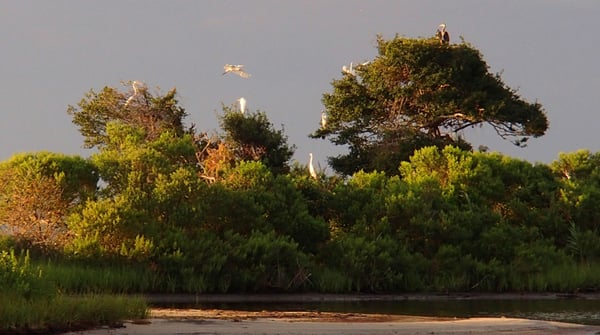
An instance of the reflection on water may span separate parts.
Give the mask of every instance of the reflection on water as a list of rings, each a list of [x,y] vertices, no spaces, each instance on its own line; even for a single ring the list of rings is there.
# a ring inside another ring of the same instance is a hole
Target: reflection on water
[[[517,299],[513,300],[505,299],[495,300],[479,299],[446,300],[440,299],[430,300],[371,301],[299,302],[246,302],[242,303],[230,302],[223,303],[177,304],[159,304],[163,306],[186,308],[209,308],[230,309],[254,311],[259,310],[286,311],[311,310],[316,311],[333,312],[377,313],[428,316],[461,317],[512,317],[567,322],[592,325],[600,325],[600,300],[572,299],[549,299],[535,300]]]

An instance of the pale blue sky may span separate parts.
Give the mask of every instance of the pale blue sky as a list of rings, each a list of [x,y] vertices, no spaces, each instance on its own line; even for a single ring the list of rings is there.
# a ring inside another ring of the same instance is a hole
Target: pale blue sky
[[[283,124],[290,143],[297,146],[295,159],[306,165],[310,151],[324,168],[325,157],[344,151],[325,140],[311,140],[306,136],[319,126],[322,93],[330,91],[332,79],[341,77],[341,65],[374,59],[376,33],[390,39],[396,34],[412,37],[431,36],[441,22],[445,22],[454,42],[462,36],[482,53],[493,73],[501,71],[505,83],[518,90],[526,100],[542,102],[551,123],[546,136],[531,140],[527,148],[521,149],[499,139],[492,131],[476,128],[464,134],[475,146],[486,145],[492,150],[531,161],[548,163],[556,159],[559,152],[570,152],[583,148],[597,151],[600,147],[598,131],[600,92],[600,25],[600,0],[409,1],[389,0],[352,1],[344,0],[284,1],[145,1],[9,0],[0,2],[0,15],[2,118],[0,125],[0,161],[17,153],[43,150],[87,156],[92,152],[82,148],[83,140],[66,112],[67,104],[75,105],[89,89],[98,90],[105,86],[121,87],[121,81],[142,80],[151,88],[160,87],[162,93],[177,86],[180,102],[200,131],[218,130],[216,114],[221,111],[221,103],[232,104],[241,96],[246,97],[249,110],[264,110],[277,129]],[[221,75],[224,63],[243,64],[252,75],[250,79]]]

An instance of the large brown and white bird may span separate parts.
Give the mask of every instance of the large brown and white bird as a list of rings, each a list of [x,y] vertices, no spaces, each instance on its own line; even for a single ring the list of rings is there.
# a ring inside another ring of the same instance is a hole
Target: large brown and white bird
[[[450,40],[450,38],[449,34],[446,30],[446,25],[447,24],[443,23],[441,24],[440,24],[436,33],[436,37],[439,39],[441,44],[449,44]]]

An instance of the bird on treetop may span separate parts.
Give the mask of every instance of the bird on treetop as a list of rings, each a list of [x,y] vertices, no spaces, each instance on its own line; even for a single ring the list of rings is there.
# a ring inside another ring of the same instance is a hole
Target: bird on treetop
[[[313,163],[313,154],[311,153],[309,153],[309,173],[312,178],[317,179],[317,174],[314,168]]]
[[[441,24],[440,24],[436,33],[436,37],[439,39],[441,44],[449,44],[450,40],[450,38],[449,34],[446,30],[446,25],[447,24],[443,23]]]

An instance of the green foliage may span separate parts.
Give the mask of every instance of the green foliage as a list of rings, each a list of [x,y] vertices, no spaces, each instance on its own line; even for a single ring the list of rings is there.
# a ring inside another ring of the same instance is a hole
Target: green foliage
[[[21,299],[8,295],[0,295],[1,300],[11,302],[0,304],[0,333],[50,333],[58,331],[62,332],[102,326],[111,326],[124,320],[145,318],[148,314],[148,307],[143,297],[97,295],[81,296],[72,296],[58,295],[49,301],[40,299],[30,301]]]
[[[308,173],[308,169],[306,165],[302,165],[297,162],[291,171],[287,176],[297,191],[301,194],[306,205],[309,213],[313,217],[327,221],[331,220],[335,213],[333,206],[334,194],[333,192],[338,185],[344,181],[340,176],[324,176],[318,180],[313,179]]]
[[[547,287],[540,287],[539,277],[557,264],[566,264],[568,260],[563,252],[557,251],[554,246],[545,241],[538,241],[531,243],[518,245],[515,249],[516,250],[515,257],[511,265],[512,275],[516,277],[513,279],[512,288],[516,290],[524,290],[531,291],[535,290],[546,291]]]
[[[328,137],[335,145],[348,145],[350,153],[329,159],[335,171],[347,175],[362,170],[368,171],[379,170],[391,175],[396,173],[399,162],[407,160],[416,149],[434,145],[440,148],[450,144],[469,150],[470,146],[458,133],[475,125],[488,124],[503,138],[510,139],[517,145],[524,146],[528,138],[542,136],[548,128],[548,122],[540,104],[526,102],[516,92],[505,85],[498,74],[491,74],[479,51],[467,44],[440,45],[437,39],[410,39],[396,36],[392,41],[378,37],[378,56],[372,61],[356,67],[355,74],[346,74],[340,79],[332,80],[333,92],[322,95],[328,116],[327,126],[310,135],[315,138]]]
[[[80,214],[74,214],[69,219],[69,228],[75,233],[76,238],[72,246],[78,248],[71,251],[77,254],[90,256],[104,254],[119,254],[121,250],[122,245],[132,243],[136,237],[153,228],[148,226],[152,223],[147,211],[144,210],[142,203],[133,201],[125,195],[121,195],[111,199],[105,199],[93,202],[88,202],[82,210]]]
[[[4,268],[17,269],[0,273],[9,298],[25,300],[38,295],[58,301],[55,288],[66,293],[123,293],[296,292],[300,291],[347,292],[571,290],[578,287],[599,288],[598,277],[591,274],[599,259],[600,156],[586,151],[560,155],[558,161],[548,165],[530,163],[493,153],[472,153],[468,144],[454,134],[473,124],[490,124],[501,135],[524,145],[524,138],[543,135],[548,125],[540,105],[524,102],[495,75],[491,75],[478,52],[467,44],[441,45],[436,41],[398,38],[390,41],[379,40],[379,57],[333,83],[334,92],[323,97],[329,114],[327,126],[312,134],[349,147],[350,154],[338,157],[333,167],[347,177],[322,175],[312,180],[303,165],[288,166],[294,147],[288,145],[283,130],[275,130],[263,112],[240,114],[227,107],[220,119],[224,134],[214,138],[183,129],[184,110],[176,105],[175,91],[154,98],[144,87],[132,96],[107,87],[100,93],[89,92],[78,108],[68,107],[89,146],[99,148],[89,159],[45,153],[18,155],[0,164],[0,251],[23,245],[15,227],[39,231],[47,227],[54,228],[49,236],[65,236],[64,243],[44,256],[39,274],[25,255],[1,254]],[[578,269],[571,275],[560,275],[559,269]],[[31,245],[44,241],[30,237]]]
[[[359,230],[373,233],[375,236],[379,231],[378,223],[383,220],[386,214],[385,206],[386,188],[387,179],[385,174],[374,172],[370,173],[358,172],[346,183],[337,185],[333,192],[337,195],[332,201],[336,215],[332,220],[332,224],[337,228],[347,231]]]
[[[63,195],[66,201],[72,201],[76,200],[83,201],[94,193],[98,179],[98,174],[94,165],[86,159],[79,157],[47,152],[38,152],[36,153],[23,153],[14,155],[8,160],[0,163],[0,169],[1,173],[6,173],[10,171],[26,172],[27,171],[47,177],[55,179],[64,190]]]
[[[444,244],[438,248],[436,255],[432,258],[429,275],[431,276],[430,281],[433,289],[439,291],[467,291],[476,284],[471,281],[475,278],[478,264],[471,254],[464,254],[460,245],[454,245]]]
[[[600,234],[596,231],[588,230],[582,231],[572,222],[569,228],[569,236],[567,240],[566,251],[573,255],[578,260],[581,262],[588,262],[592,260],[600,260]]]
[[[301,250],[315,252],[319,244],[325,241],[328,236],[328,228],[324,222],[310,215],[305,201],[302,195],[294,186],[288,177],[274,175],[262,164],[258,162],[242,162],[228,173],[223,182],[226,187],[234,191],[232,193],[242,197],[241,202],[225,208],[226,211],[234,211],[231,220],[245,220],[229,227],[236,232],[247,233],[253,230],[259,230],[266,231],[273,230],[279,234],[289,236],[300,245]],[[239,211],[248,211],[253,210],[255,214],[244,215]]]
[[[559,155],[559,159],[551,164],[552,171],[560,178],[559,202],[558,207],[564,217],[570,222],[574,222],[579,229],[596,231],[600,230],[600,216],[597,209],[600,205],[600,190],[598,187],[600,180],[600,154],[593,154],[586,150],[580,150],[576,152],[568,154],[563,153]]]
[[[199,179],[196,164],[194,143],[191,135],[177,136],[169,131],[164,131],[155,140],[147,141],[143,129],[112,122],[108,124],[107,131],[109,140],[104,149],[91,157],[106,185],[100,192],[101,197],[95,201],[87,202],[80,212],[73,214],[68,220],[69,228],[77,235],[71,247],[72,252],[80,255],[119,254],[129,257],[147,259],[154,255],[152,246],[163,227],[188,227],[200,218],[203,206],[201,200],[205,183]]]
[[[577,262],[563,262],[551,265],[543,274],[537,276],[534,284],[539,286],[533,288],[538,291],[561,292],[596,292],[600,287],[600,264],[597,262],[593,262],[583,265]]]
[[[30,264],[30,257],[28,251],[17,256],[13,248],[8,251],[0,250],[0,294],[11,294],[26,299],[50,297],[55,294],[54,289],[48,282],[42,280],[42,270],[35,268]]]
[[[75,295],[100,294],[133,294],[159,291],[161,282],[158,274],[145,264],[141,262],[111,261],[104,261],[100,258],[93,261],[89,259],[78,260],[73,257],[67,259],[45,260],[44,262],[38,261],[33,264],[42,271],[44,280],[54,285],[62,294]]]
[[[409,254],[403,246],[389,236],[381,236],[374,238],[352,234],[340,234],[328,246],[325,256],[327,267],[341,273],[346,278],[344,291],[386,291],[414,289],[415,283],[410,280],[411,275],[419,268],[415,265],[415,257]]]
[[[272,172],[276,174],[287,173],[289,170],[288,162],[294,154],[295,146],[291,146],[287,144],[287,136],[285,136],[283,130],[275,130],[264,112],[246,113],[241,113],[234,111],[230,108],[224,107],[224,113],[220,118],[221,127],[225,132],[225,142],[229,143],[235,156],[237,161],[260,161]]]
[[[226,292],[229,288],[229,283],[222,279],[223,273],[231,251],[229,246],[215,233],[207,231],[201,231],[191,234],[182,230],[171,228],[163,234],[157,247],[157,255],[155,269],[161,280],[162,286],[157,289],[169,292],[188,292],[192,293],[215,292]]]
[[[263,291],[267,290],[286,291],[298,289],[308,284],[308,273],[306,272],[307,256],[298,250],[298,245],[289,238],[270,232],[265,233],[254,231],[247,238],[234,233],[227,237],[227,241],[233,245],[231,261],[228,265],[232,291]]]
[[[149,140],[157,138],[163,131],[169,131],[181,136],[193,129],[185,130],[183,124],[183,118],[187,115],[184,109],[178,106],[176,89],[172,89],[163,96],[153,96],[146,88],[140,89],[132,103],[128,104],[128,97],[133,96],[133,92],[123,93],[114,88],[105,87],[99,92],[89,91],[77,106],[68,106],[67,113],[73,117],[73,123],[78,126],[80,131],[84,138],[84,145],[89,148],[96,147],[101,149],[108,145],[111,141],[108,127],[110,123],[116,122],[130,127],[143,129],[144,139]]]
[[[65,228],[64,218],[94,196],[98,179],[98,174],[94,165],[87,160],[77,156],[69,156],[44,152],[15,155],[5,162],[0,163],[0,221],[6,224],[7,231],[21,244],[47,253],[59,250],[69,241],[69,235]]]
[[[180,168],[194,170],[195,158],[194,144],[191,135],[185,135],[178,138],[174,133],[166,131],[160,134],[157,139],[149,142],[145,141],[143,129],[127,126],[117,123],[108,123],[107,132],[110,140],[108,146],[103,150],[92,156],[92,160],[99,170],[100,177],[107,183],[105,191],[108,196],[129,190],[134,192],[138,191],[149,192],[160,174],[168,174]]]

